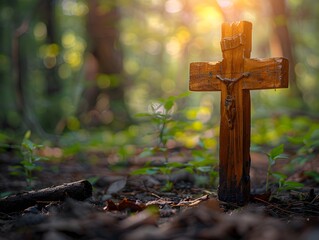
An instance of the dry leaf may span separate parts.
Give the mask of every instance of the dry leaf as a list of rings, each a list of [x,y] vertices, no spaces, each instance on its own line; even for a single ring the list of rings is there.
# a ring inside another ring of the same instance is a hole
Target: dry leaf
[[[126,185],[127,181],[127,178],[126,178],[119,180],[112,183],[109,187],[107,191],[107,194],[110,195],[117,193],[123,189]]]

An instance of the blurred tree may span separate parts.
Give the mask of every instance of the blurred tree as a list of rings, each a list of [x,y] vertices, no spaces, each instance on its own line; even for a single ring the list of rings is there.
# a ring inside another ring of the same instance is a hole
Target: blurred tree
[[[130,112],[146,111],[149,102],[157,98],[178,94],[188,90],[188,72],[189,62],[206,60],[212,61],[221,59],[220,44],[220,26],[223,21],[249,20],[254,23],[253,57],[267,57],[275,55],[283,55],[290,58],[290,96],[289,101],[284,101],[286,107],[303,109],[304,103],[315,113],[319,108],[317,79],[319,75],[318,18],[319,1],[282,0],[262,1],[238,0],[162,0],[123,0],[119,1],[105,0],[35,0],[33,1],[0,1],[0,128],[5,129],[30,129],[37,132],[61,133],[66,130],[75,131],[85,126],[107,126],[114,129],[123,127],[131,123]],[[210,94],[192,94],[188,106],[208,106],[210,117],[219,107],[219,98]],[[270,103],[267,106],[279,106],[279,102],[287,95],[269,91],[264,91],[254,99]],[[268,38],[273,34],[275,38]]]
[[[271,0],[269,1],[271,8],[271,18],[273,25],[273,33],[274,37],[270,39],[270,45],[272,46],[272,50],[276,56],[284,56],[289,59],[290,69],[289,73],[290,85],[290,96],[298,99],[302,106],[303,100],[302,102],[303,96],[302,92],[298,86],[294,68],[295,64],[295,58],[293,50],[295,47],[293,42],[288,28],[288,24],[292,22],[288,11],[288,7],[286,4],[286,0]]]
[[[40,8],[38,21],[42,22],[46,27],[46,44],[50,45],[51,44],[56,44],[58,41],[58,36],[56,36],[56,26],[55,11],[56,11],[55,7],[56,1],[50,0],[43,1],[43,0],[42,1]],[[46,69],[46,75],[45,73],[46,81],[46,93],[50,96],[51,96],[61,91],[61,87],[60,79],[57,73],[57,65],[55,64]]]
[[[123,128],[132,122],[126,104],[124,96],[125,90],[124,90],[127,85],[127,78],[123,71],[123,54],[119,39],[119,25],[121,17],[119,10],[119,2],[109,1],[104,1],[90,0],[88,3],[89,11],[87,23],[87,29],[90,46],[89,47],[90,52],[86,59],[86,77],[90,84],[84,93],[85,99],[82,100],[82,105],[80,109],[80,118],[86,126],[94,126],[109,125],[115,128]]]
[[[9,128],[18,129],[22,127],[34,130],[40,133],[42,129],[35,118],[29,103],[27,93],[29,77],[28,71],[31,62],[28,60],[33,56],[32,51],[32,47],[34,46],[30,40],[30,26],[32,23],[32,19],[37,11],[41,1],[25,2],[10,1],[6,2],[1,2],[1,15],[2,19],[1,23],[2,40],[4,44],[1,44],[1,58],[7,68],[2,68],[1,72],[3,76],[0,87],[3,91],[1,104],[3,109],[1,119],[0,121],[3,128]]]

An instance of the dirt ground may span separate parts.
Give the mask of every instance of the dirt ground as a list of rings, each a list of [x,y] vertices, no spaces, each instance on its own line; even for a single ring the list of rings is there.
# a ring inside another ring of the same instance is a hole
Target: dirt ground
[[[112,167],[108,162],[110,155],[99,155],[99,160],[92,164],[81,161],[76,157],[62,161],[50,162],[43,164],[44,169],[36,174],[37,179],[34,183],[33,189],[39,189],[71,182],[87,179],[92,183],[92,196],[82,201],[76,200],[69,197],[59,201],[42,201],[21,211],[0,213],[0,239],[43,239],[47,240],[72,239],[176,239],[319,239],[319,193],[318,183],[304,176],[304,171],[318,169],[318,164],[315,160],[295,170],[288,178],[305,184],[300,190],[282,192],[278,194],[274,194],[271,199],[264,193],[267,164],[267,159],[263,154],[252,153],[251,181],[252,193],[251,201],[246,206],[239,206],[219,201],[216,194],[217,189],[197,186],[194,176],[187,173],[171,174],[170,178],[174,185],[171,191],[162,191],[164,180],[167,176],[158,175],[142,176],[129,176],[130,169],[135,168],[136,159],[128,161],[127,166],[120,168]],[[0,157],[0,192],[14,193],[26,191],[27,186],[23,177],[10,176],[10,166],[18,163],[19,159],[13,153],[2,153]]]

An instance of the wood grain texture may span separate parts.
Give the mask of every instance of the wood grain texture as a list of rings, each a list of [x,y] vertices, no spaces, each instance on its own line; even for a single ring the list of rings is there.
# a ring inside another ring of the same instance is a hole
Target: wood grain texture
[[[67,198],[72,198],[76,200],[80,200],[81,201],[92,196],[92,185],[86,180],[82,180],[76,182],[68,183],[61,185],[53,187],[43,189],[36,191],[31,191],[18,194],[10,196],[0,199],[0,213],[5,213],[18,212],[42,202],[63,201]]]
[[[221,91],[221,109],[220,132],[220,151],[219,155],[220,161],[220,178],[218,194],[220,200],[240,204],[244,204],[250,199],[250,178],[249,174],[250,166],[250,139],[251,127],[250,90],[278,88],[284,88],[288,87],[288,76],[289,64],[286,58],[250,59],[252,32],[252,25],[250,22],[242,21],[241,22],[225,23],[222,26],[222,32],[221,47],[223,55],[223,60],[219,62],[199,62],[191,63],[190,68],[190,74],[189,89],[192,91]]]

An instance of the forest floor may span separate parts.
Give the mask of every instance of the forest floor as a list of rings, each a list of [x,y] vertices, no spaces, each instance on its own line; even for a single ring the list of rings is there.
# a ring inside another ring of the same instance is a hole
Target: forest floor
[[[217,197],[217,189],[198,187],[194,178],[190,173],[173,174],[168,177],[174,184],[170,191],[161,191],[167,176],[159,175],[133,176],[129,174],[139,161],[135,158],[128,161],[123,168],[115,168],[110,165],[110,155],[95,153],[98,157],[93,165],[74,157],[60,161],[43,163],[43,170],[36,173],[33,189],[38,189],[86,179],[91,180],[93,187],[93,193],[91,197],[83,201],[74,200],[70,198],[60,201],[50,201],[40,202],[21,211],[6,213],[0,213],[0,239],[43,239],[47,240],[70,239],[128,239],[132,240],[155,239],[268,239],[319,239],[319,190],[318,183],[304,176],[306,169],[319,170],[318,158],[295,170],[288,179],[304,183],[304,187],[298,190],[273,193],[272,199],[264,194],[258,195],[252,195],[251,200],[246,206],[239,206],[219,201]],[[10,175],[10,167],[20,161],[14,154],[2,153],[0,157],[0,192],[25,192],[27,188],[24,178]],[[252,193],[261,193],[265,191],[265,180],[267,173],[267,156],[252,152],[251,183]]]

